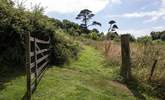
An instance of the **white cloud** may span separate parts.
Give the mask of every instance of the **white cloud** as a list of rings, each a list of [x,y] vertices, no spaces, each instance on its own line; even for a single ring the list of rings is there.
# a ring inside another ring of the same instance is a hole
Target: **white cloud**
[[[124,29],[118,30],[119,35],[120,34],[124,34],[129,33],[135,36],[136,37],[144,36],[147,35],[151,35],[149,34],[153,31],[163,31],[165,28],[164,26],[154,26],[154,27],[142,29],[130,29],[126,30],[128,29]]]
[[[39,4],[40,2],[41,6],[44,6],[42,7],[46,8],[46,13],[49,12],[53,12],[53,11],[61,13],[70,13],[77,12],[81,10],[86,8],[89,9],[95,13],[100,11],[105,8],[105,6],[111,1],[109,0],[28,0],[26,6],[27,4],[27,8],[29,8],[31,3],[34,5],[35,4]],[[114,2],[116,1],[120,1],[118,0],[113,0]]]
[[[165,21],[165,16],[163,18]]]
[[[165,7],[165,0],[161,0],[161,2]]]
[[[138,29],[140,30],[134,29],[130,29],[126,30],[118,30],[118,33],[121,34],[127,34],[127,33],[131,34],[136,37],[145,36],[145,35],[149,35],[151,31],[147,29]]]
[[[154,26],[156,27],[152,27],[152,29],[159,31],[165,29],[165,27],[161,26]]]
[[[118,17],[131,18],[142,18],[146,17],[150,19],[146,20],[146,22],[150,22],[155,21],[161,18],[164,18],[165,16],[165,8],[161,8],[161,9],[149,12],[138,12],[130,13],[126,13],[122,15],[114,15],[111,17]]]
[[[165,0],[160,0],[161,6],[160,4],[160,8],[157,9],[159,10],[155,10],[146,12],[142,11],[140,12],[126,13],[125,13],[121,15],[112,15],[114,16],[110,15],[113,17],[115,17],[122,18],[120,17],[125,18],[144,18],[144,17],[149,19],[144,22],[151,22],[155,21],[159,19],[164,19],[165,17]]]
[[[123,17],[130,18],[138,18],[143,17],[152,16],[156,14],[156,12],[154,11],[150,12],[141,12],[127,13],[122,15]]]
[[[120,0],[111,0],[111,3],[116,4],[121,4],[123,2]]]

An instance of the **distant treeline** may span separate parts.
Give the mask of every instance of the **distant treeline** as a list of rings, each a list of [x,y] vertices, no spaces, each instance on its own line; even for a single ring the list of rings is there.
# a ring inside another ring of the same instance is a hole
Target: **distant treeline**
[[[149,36],[143,36],[136,38],[135,37],[135,36],[129,33],[126,33],[129,35],[131,43],[132,42],[136,42],[134,41],[141,42],[154,41],[158,40],[156,41],[163,41],[161,42],[165,41],[165,31],[162,31],[158,32],[151,32]],[[106,35],[104,36],[111,39],[111,40],[120,41],[120,35],[116,32],[110,33],[110,32]]]
[[[153,40],[158,40],[159,39],[165,41],[165,31],[161,31],[163,32],[151,32],[151,36]]]

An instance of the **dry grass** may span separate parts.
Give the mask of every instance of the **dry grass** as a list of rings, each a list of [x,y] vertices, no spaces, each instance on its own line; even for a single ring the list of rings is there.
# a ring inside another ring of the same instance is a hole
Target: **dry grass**
[[[135,73],[134,74],[140,79],[144,81],[147,81],[150,75],[151,71],[153,65],[155,60],[159,60],[158,61],[156,64],[152,79],[152,81],[156,81],[160,83],[161,84],[165,84],[165,76],[164,78],[165,74],[165,46],[162,44],[156,44],[152,43],[154,44],[146,44],[148,45],[142,44],[133,44],[131,45],[131,49],[132,53],[131,53],[133,68]]]
[[[122,64],[121,63],[121,48],[120,43],[117,43],[112,41],[111,44],[109,51],[108,50],[107,54],[104,53],[107,52],[105,50],[105,45],[109,45],[104,43],[108,43],[109,42],[96,41],[95,43],[94,41],[92,45],[97,49],[102,51],[109,61],[110,60],[112,62],[114,62],[118,65]]]
[[[165,99],[165,59],[165,43],[161,44],[162,43],[157,43],[153,42],[153,43],[146,44],[140,43],[130,43],[131,56],[132,70],[133,77],[138,81],[138,86],[135,86],[137,88],[141,85],[142,85],[144,91],[148,91],[148,94],[154,95],[162,99]],[[120,66],[121,64],[121,48],[120,43],[112,42],[111,41],[111,46],[108,53],[106,57],[109,62],[109,65],[112,66]],[[91,44],[93,46],[97,49],[101,50],[106,56],[104,47],[105,46],[105,42],[99,41],[92,41]],[[149,80],[149,78],[151,75],[151,71],[153,67],[155,60],[158,60],[154,69],[153,74],[151,78],[151,80]]]
[[[152,79],[154,81],[159,81],[160,83],[164,83],[165,81],[165,48],[164,44],[156,44],[158,43],[146,44],[147,45],[140,43],[130,43],[131,57],[133,73],[136,77],[143,81],[147,81],[151,71],[151,68],[153,64],[156,59],[158,60]],[[105,54],[109,61],[114,62],[119,64],[116,65],[120,65],[121,63],[121,48],[120,43],[115,42],[111,42],[111,46],[109,50],[108,54]],[[107,42],[97,41],[92,41],[92,46],[96,47],[94,48],[101,50],[104,54],[105,52],[105,43]]]

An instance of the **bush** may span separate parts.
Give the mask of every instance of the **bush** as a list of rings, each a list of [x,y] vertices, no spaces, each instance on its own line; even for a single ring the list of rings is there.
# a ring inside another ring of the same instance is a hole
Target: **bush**
[[[60,63],[64,63],[68,61],[69,57],[73,57],[77,56],[78,50],[78,46],[70,39],[66,39],[64,35],[62,36],[61,36],[54,31],[57,30],[57,29],[63,27],[63,26],[60,21],[50,18],[46,17],[48,16],[43,15],[43,8],[38,6],[35,6],[33,10],[30,12],[31,11],[27,11],[22,7],[14,7],[14,3],[13,2],[12,4],[10,0],[0,0],[0,64],[10,66],[9,68],[19,69],[22,68],[24,69],[25,51],[25,46],[24,39],[25,33],[30,32],[32,36],[34,36],[40,39],[45,39],[46,36],[51,36],[51,43],[53,46],[53,56],[51,56],[52,63],[53,62]]]
[[[54,36],[52,44],[53,46],[51,57],[52,61],[51,59],[52,64],[56,64],[60,65],[59,64],[61,65],[67,62],[69,62],[70,58],[76,58],[78,54],[79,50],[79,46],[75,43],[69,39],[68,38],[64,38],[64,36],[58,33],[53,35]]]
[[[146,43],[151,43],[152,42],[152,38],[149,36],[142,36],[144,37],[139,37],[137,40],[137,42],[143,43],[148,44]]]

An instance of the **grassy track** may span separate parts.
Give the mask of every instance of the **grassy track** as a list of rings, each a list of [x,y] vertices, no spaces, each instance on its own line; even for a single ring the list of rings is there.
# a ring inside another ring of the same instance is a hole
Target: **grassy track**
[[[113,79],[117,77],[117,71],[118,67],[112,66],[107,66],[105,62],[105,60],[101,53],[90,47],[84,47],[85,49],[81,51],[80,58],[76,61],[74,61],[69,64],[71,65],[66,65],[62,68],[57,67],[49,68],[46,72],[43,78],[36,91],[33,95],[32,100],[135,100],[134,96],[132,96],[131,92],[124,86],[116,82],[112,81]],[[0,100],[20,100],[20,99],[24,93],[25,89],[25,77],[21,76],[13,80],[13,81],[6,83],[6,85],[5,89],[1,90],[0,93]]]
[[[127,89],[123,86],[117,85],[117,82],[115,85],[115,82],[111,81],[114,77],[114,73],[116,73],[115,68],[110,67],[106,66],[105,61],[104,63],[104,58],[99,52],[94,49],[89,47],[85,47],[85,48],[80,55],[80,58],[76,61],[72,63],[68,66],[68,65],[64,66],[64,68],[56,68],[58,67],[51,68],[47,71],[42,81],[37,90],[33,96],[33,100],[125,100],[133,100],[135,99]]]

